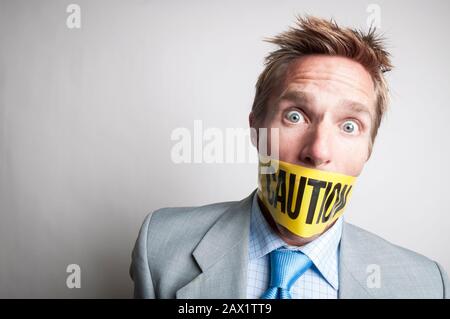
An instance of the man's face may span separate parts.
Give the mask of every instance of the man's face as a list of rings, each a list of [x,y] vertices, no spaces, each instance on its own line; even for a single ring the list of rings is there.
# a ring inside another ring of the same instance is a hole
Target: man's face
[[[278,91],[271,97],[263,123],[260,127],[279,128],[279,160],[327,171],[337,172],[353,176],[359,176],[369,156],[370,134],[375,114],[375,106],[376,96],[372,79],[369,73],[358,63],[346,58],[314,55],[301,58],[297,60],[289,66],[286,76]],[[250,115],[250,124],[253,128],[254,120]]]

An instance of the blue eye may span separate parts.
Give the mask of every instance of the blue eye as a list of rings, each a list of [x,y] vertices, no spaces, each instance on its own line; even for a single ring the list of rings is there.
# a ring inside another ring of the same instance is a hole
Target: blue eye
[[[354,121],[345,121],[342,127],[344,131],[344,132],[349,133],[353,133],[357,132],[359,128],[358,124]]]
[[[290,111],[286,114],[286,118],[293,123],[297,123],[305,120],[302,114],[298,111],[292,110],[294,111]]]

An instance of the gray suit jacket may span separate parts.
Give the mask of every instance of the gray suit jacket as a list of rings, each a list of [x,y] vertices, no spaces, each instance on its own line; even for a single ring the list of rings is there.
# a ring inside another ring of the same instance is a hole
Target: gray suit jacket
[[[134,297],[139,298],[246,298],[247,280],[248,244],[252,198],[254,192],[239,202],[226,202],[197,207],[163,208],[149,214],[143,223],[132,254],[130,274],[134,282]],[[339,270],[339,298],[450,298],[450,284],[446,274],[439,264],[423,256],[392,244],[375,235],[348,223],[344,223],[340,247]]]

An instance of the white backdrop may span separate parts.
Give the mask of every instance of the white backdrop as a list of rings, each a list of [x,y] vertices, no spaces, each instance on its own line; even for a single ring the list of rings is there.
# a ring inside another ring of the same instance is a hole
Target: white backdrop
[[[261,40],[284,30],[295,21],[294,14],[306,13],[335,19],[341,24],[365,28],[369,14],[366,10],[372,1],[203,1],[113,1],[107,0],[34,1],[0,0],[0,297],[55,297],[60,298],[131,297],[133,286],[128,274],[131,251],[144,215],[159,207],[197,205],[245,198],[256,186],[256,164],[176,164],[171,161],[172,131],[179,126],[193,130],[194,120],[202,120],[205,128],[246,127],[257,77],[262,69],[263,58],[272,47]],[[381,28],[386,35],[396,68],[388,78],[394,95],[387,120],[382,124],[372,157],[358,181],[346,214],[346,219],[393,242],[423,254],[439,262],[450,272],[449,233],[450,226],[448,186],[450,155],[449,134],[450,66],[448,41],[450,1],[379,1]],[[81,7],[81,28],[68,29],[66,8],[73,2]],[[81,269],[81,288],[68,289],[66,266],[77,263]]]

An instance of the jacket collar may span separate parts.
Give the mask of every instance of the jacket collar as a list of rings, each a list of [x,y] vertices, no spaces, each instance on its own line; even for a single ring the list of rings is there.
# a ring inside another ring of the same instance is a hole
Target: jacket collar
[[[247,293],[248,245],[252,202],[255,189],[250,195],[229,207],[209,230],[196,247],[192,254],[202,272],[186,285],[176,292],[176,297],[186,299],[246,299]],[[344,221],[343,226],[339,258],[339,298],[371,298],[376,297],[368,287],[367,283],[366,260],[364,260],[363,245],[353,237],[347,225]]]
[[[176,294],[177,298],[192,298],[196,299],[209,298],[224,299],[222,298],[241,299],[246,299],[247,283],[248,245],[251,205],[254,192],[247,197],[234,204],[227,209],[205,235],[193,251],[192,255],[199,266],[202,272],[185,286],[178,290]]]

